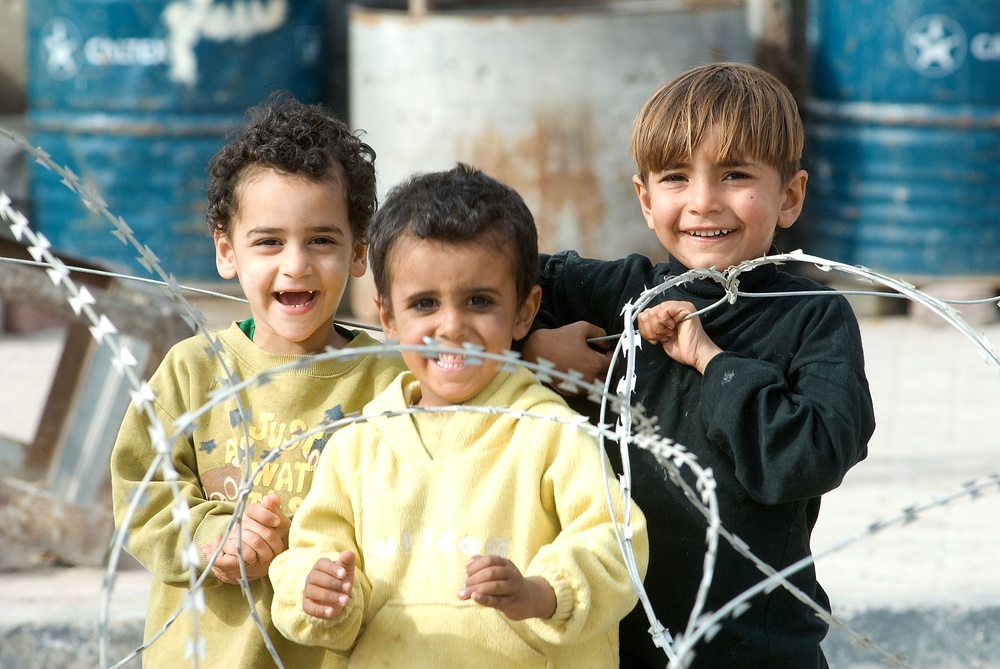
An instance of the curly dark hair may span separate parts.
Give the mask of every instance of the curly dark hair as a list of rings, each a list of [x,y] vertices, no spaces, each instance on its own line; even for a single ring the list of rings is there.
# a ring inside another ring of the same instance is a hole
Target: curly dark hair
[[[207,221],[210,232],[229,236],[238,206],[238,190],[245,177],[260,169],[273,169],[282,174],[299,175],[314,181],[335,183],[341,180],[348,203],[348,215],[354,236],[361,241],[366,241],[368,226],[377,207],[377,199],[374,150],[355,135],[345,123],[335,117],[321,104],[304,104],[286,92],[275,92],[261,104],[247,110],[243,126],[230,135],[225,145],[212,159],[209,166]]]
[[[449,243],[477,242],[509,257],[519,300],[526,299],[537,280],[537,233],[533,216],[522,198],[515,190],[471,166],[460,163],[450,170],[413,175],[390,190],[382,206],[373,218],[370,232],[369,259],[377,293],[389,305],[392,254],[400,240],[432,240]]]

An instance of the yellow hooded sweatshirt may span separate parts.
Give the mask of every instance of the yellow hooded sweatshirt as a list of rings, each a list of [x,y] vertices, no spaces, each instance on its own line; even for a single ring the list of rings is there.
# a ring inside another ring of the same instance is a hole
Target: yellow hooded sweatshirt
[[[278,630],[295,641],[350,652],[350,667],[373,667],[510,669],[524,667],[579,669],[618,666],[618,622],[637,602],[615,534],[605,490],[610,487],[615,517],[622,522],[623,504],[619,484],[609,466],[602,472],[601,459],[606,457],[595,439],[568,425],[543,418],[472,412],[384,416],[412,405],[420,387],[410,372],[403,373],[364,409],[371,418],[338,431],[324,450],[310,491],[292,523],[289,549],[274,560],[269,573],[275,589],[271,615]],[[542,576],[556,593],[556,612],[549,620],[510,621],[500,611],[458,599],[469,557],[490,553],[510,559],[526,576]],[[319,557],[335,560],[346,549],[358,555],[356,578],[349,605],[333,621],[318,619],[302,612],[304,579]],[[501,372],[469,405],[489,406],[569,419],[574,415],[561,398],[522,368],[512,373]],[[644,516],[634,505],[631,514],[636,561],[643,576],[648,558]]]

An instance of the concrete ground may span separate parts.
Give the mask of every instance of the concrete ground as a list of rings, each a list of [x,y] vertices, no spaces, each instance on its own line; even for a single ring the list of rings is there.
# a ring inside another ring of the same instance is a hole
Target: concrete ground
[[[996,430],[1000,404],[1000,369],[986,364],[974,346],[954,329],[903,317],[862,319],[867,371],[876,407],[877,427],[869,448],[869,457],[850,472],[841,487],[826,496],[813,537],[814,554],[856,535],[864,535],[871,524],[900,517],[905,508],[925,506],[964,490],[966,485],[1000,473],[1000,431]],[[911,658],[913,666],[945,669],[1000,668],[1000,574],[995,565],[1000,549],[996,524],[1000,513],[1000,486],[990,485],[980,496],[964,495],[947,504],[933,506],[906,524],[898,523],[817,562],[818,577],[831,596],[835,614],[845,615],[854,629],[887,650]],[[826,649],[832,668],[856,669],[881,666],[872,655],[856,651],[836,629],[828,637]],[[995,343],[1000,342],[1000,325],[993,323],[976,329]]]
[[[1000,486],[992,485],[975,496],[966,494],[946,504],[935,502],[1000,472],[1000,432],[997,428],[1000,403],[1000,370],[984,362],[971,342],[951,327],[905,316],[870,316],[861,318],[868,372],[875,401],[878,424],[867,459],[850,472],[842,487],[826,496],[812,546],[817,553],[856,537],[862,537],[818,562],[819,577],[834,602],[834,611],[855,631],[891,654],[909,658],[910,666],[943,669],[1000,668],[1000,571],[996,567],[1000,548]],[[0,660],[0,669],[69,669],[100,666],[97,628],[105,598],[102,569],[59,566],[27,550],[0,564]],[[61,343],[58,332],[0,336],[0,408],[5,436],[31,435],[50,379],[46,370]],[[139,642],[148,583],[146,572],[133,566],[119,570],[108,602],[112,627],[108,660],[113,665]],[[824,647],[834,669],[871,669],[883,665],[879,656],[852,646],[846,633],[833,629]],[[870,536],[867,527],[929,504],[910,521]],[[995,342],[1000,342],[1000,321],[975,326]],[[0,551],[15,556],[7,546]]]

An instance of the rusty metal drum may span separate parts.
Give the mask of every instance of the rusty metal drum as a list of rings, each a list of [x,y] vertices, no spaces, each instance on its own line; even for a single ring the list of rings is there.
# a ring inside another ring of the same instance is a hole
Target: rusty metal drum
[[[733,0],[701,0],[697,2],[643,3],[611,2],[549,5],[547,9],[499,9],[495,2],[475,10],[432,11],[419,16],[397,11],[356,8],[348,15],[351,125],[365,130],[379,157],[379,188],[383,193],[413,172],[449,168],[459,161],[474,164],[519,190],[536,217],[543,252],[572,248],[592,257],[615,257],[638,251],[654,257],[664,253],[644,223],[631,180],[635,170],[628,148],[630,124],[645,98],[664,82],[694,65],[721,60],[752,60],[753,49],[744,4]]]

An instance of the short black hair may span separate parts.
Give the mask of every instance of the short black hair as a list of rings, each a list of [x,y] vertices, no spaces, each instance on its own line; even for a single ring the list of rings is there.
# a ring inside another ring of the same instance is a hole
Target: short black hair
[[[354,236],[359,241],[365,241],[369,224],[377,206],[377,196],[373,149],[352,132],[345,123],[331,114],[323,104],[304,104],[286,92],[274,92],[262,103],[247,110],[243,126],[229,136],[227,142],[213,158],[209,166],[207,221],[210,232],[229,236],[237,213],[239,189],[246,179],[262,169],[272,169],[284,175],[297,175],[319,183],[340,183],[347,199],[348,216]]]
[[[461,163],[449,170],[414,175],[392,189],[373,218],[369,231],[369,259],[377,292],[382,300],[388,302],[390,291],[390,273],[391,255],[399,240],[409,236],[422,240],[428,239],[447,243],[480,242],[509,254],[519,302],[527,298],[536,282],[537,270],[537,232],[532,214],[519,194],[512,188],[487,175],[479,169]]]

